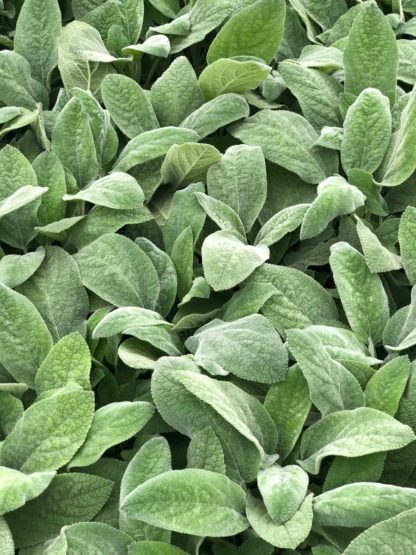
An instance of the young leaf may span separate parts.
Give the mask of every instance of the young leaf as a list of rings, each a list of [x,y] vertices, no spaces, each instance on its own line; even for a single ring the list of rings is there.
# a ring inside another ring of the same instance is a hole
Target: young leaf
[[[370,339],[377,344],[381,339],[384,328],[389,318],[389,309],[387,296],[379,277],[375,274],[371,274],[362,255],[355,249],[345,242],[341,242],[334,245],[331,249],[330,263],[334,278],[349,324],[359,339],[365,342]]]
[[[406,275],[412,285],[416,284],[416,252],[414,246],[414,240],[416,228],[416,208],[412,206],[408,206],[404,212],[400,220],[399,233],[399,239],[401,256]]]
[[[200,469],[186,469],[165,472],[145,482],[128,495],[123,503],[122,508],[127,514],[150,524],[163,527],[177,532],[205,536],[219,537],[237,534],[243,531],[249,526],[243,514],[245,501],[244,490],[224,475]]]
[[[283,37],[286,8],[285,2],[281,0],[259,0],[253,4],[249,5],[231,18],[223,27],[213,40],[208,51],[207,60],[210,64],[221,58],[229,58],[242,55],[249,56],[254,56],[270,63],[277,52]]]
[[[78,522],[78,523],[62,527],[59,536],[47,543],[47,549],[53,553],[56,552],[62,553],[63,548],[66,555],[72,552],[89,550],[92,545],[99,552],[114,555],[128,555],[128,548],[133,542],[132,538],[113,527],[103,523],[93,522]]]
[[[4,285],[12,289],[16,287],[31,277],[39,267],[45,256],[45,250],[40,246],[38,250],[22,255],[7,255],[0,259],[0,282]]]
[[[399,406],[400,400],[405,390],[410,373],[410,365],[407,357],[398,357],[393,359],[379,369],[369,381],[365,389],[366,405],[373,408],[380,410],[392,416],[396,414]]]
[[[357,218],[357,231],[365,259],[368,267],[372,273],[381,273],[401,269],[402,265],[400,257],[383,246],[383,245],[378,238],[361,220]]]
[[[299,204],[294,206],[288,207],[280,211],[267,221],[260,230],[255,239],[255,245],[260,244],[270,246],[279,241],[286,235],[290,233],[300,226],[307,211],[310,205],[308,204]]]
[[[138,432],[147,422],[151,417],[153,413],[153,408],[150,403],[142,402],[126,402],[111,403],[99,409],[95,412],[93,420],[87,436],[81,448],[73,458],[68,466],[70,468],[88,466],[97,461],[107,449],[128,439]]]
[[[26,474],[10,468],[0,467],[0,480],[1,484],[0,503],[0,514],[2,515],[23,506],[26,502],[37,497],[48,487],[55,475],[55,472],[37,472],[30,474]]]
[[[416,316],[415,312],[416,290],[412,287],[411,298],[411,303],[395,312],[387,323],[383,333],[383,342],[386,348],[390,351],[399,351],[407,349],[413,346],[416,342],[416,337],[415,330],[416,324],[415,320]]]
[[[210,427],[200,431],[192,438],[188,448],[187,454],[188,468],[198,468],[222,474],[226,474],[226,470],[222,446],[213,429]]]
[[[242,222],[238,214],[226,203],[202,192],[196,192],[195,195],[199,203],[211,220],[213,220],[218,227],[223,230],[237,233],[243,237],[245,237],[245,230]]]
[[[185,143],[179,146],[175,144],[170,148],[166,155],[161,167],[161,175],[164,183],[169,183],[178,188],[190,183],[202,181],[206,181],[206,176],[210,166],[221,160],[222,156],[220,152],[213,146],[208,144],[190,143]]]
[[[362,407],[356,409],[336,412],[327,416],[313,425],[303,434],[300,451],[302,459],[299,463],[308,473],[318,474],[322,459],[328,456],[339,455],[346,457],[357,457],[368,454],[397,449],[406,445],[414,440],[414,434],[410,427],[402,424],[390,416],[380,411],[370,408]]]
[[[205,240],[202,246],[202,259],[205,277],[212,288],[216,291],[231,289],[243,281],[252,274],[255,269],[263,264],[269,257],[269,249],[265,246],[261,245],[255,246],[246,245],[238,233],[227,231],[219,231],[208,236]]]

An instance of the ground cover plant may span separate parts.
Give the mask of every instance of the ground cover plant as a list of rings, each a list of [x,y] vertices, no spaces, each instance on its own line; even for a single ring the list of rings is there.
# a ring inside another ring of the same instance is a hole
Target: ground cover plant
[[[415,555],[416,549],[416,88],[416,0],[288,0],[0,0],[0,555],[296,555]]]

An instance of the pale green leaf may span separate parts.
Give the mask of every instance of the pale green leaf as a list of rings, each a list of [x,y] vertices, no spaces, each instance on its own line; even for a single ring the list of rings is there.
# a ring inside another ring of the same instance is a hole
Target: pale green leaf
[[[0,467],[0,510],[1,516],[22,506],[28,501],[37,497],[48,487],[55,475],[55,472],[35,472],[31,474],[26,474],[10,468]]]

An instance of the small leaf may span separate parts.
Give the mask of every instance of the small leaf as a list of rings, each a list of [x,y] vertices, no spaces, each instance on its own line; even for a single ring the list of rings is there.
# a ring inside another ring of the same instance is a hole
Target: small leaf
[[[37,472],[26,475],[16,470],[4,467],[0,467],[0,480],[1,484],[0,503],[0,514],[2,515],[23,506],[26,502],[40,495],[49,485],[55,475],[55,472]]]
[[[226,474],[226,470],[223,450],[220,442],[212,428],[209,427],[204,429],[199,432],[192,438],[188,448],[187,454],[188,468],[198,468],[222,474]]]
[[[185,143],[181,145],[173,145],[167,153],[161,167],[161,174],[164,183],[170,183],[177,188],[187,184],[206,180],[206,175],[209,167],[221,160],[222,156],[220,152],[213,146],[208,144],[194,143]]]
[[[416,208],[412,206],[408,206],[404,212],[400,220],[399,233],[399,238],[401,257],[404,269],[407,277],[412,285],[416,284],[416,259],[415,240],[414,240],[416,229]]]

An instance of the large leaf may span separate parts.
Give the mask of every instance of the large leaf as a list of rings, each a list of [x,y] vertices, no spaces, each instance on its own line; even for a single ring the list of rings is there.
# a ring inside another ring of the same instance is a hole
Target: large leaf
[[[151,479],[140,485],[127,496],[121,508],[135,518],[151,524],[179,532],[203,536],[208,535],[215,537],[233,535],[244,531],[248,526],[247,521],[243,515],[245,500],[244,490],[224,475],[200,469],[187,469],[165,472]]]

